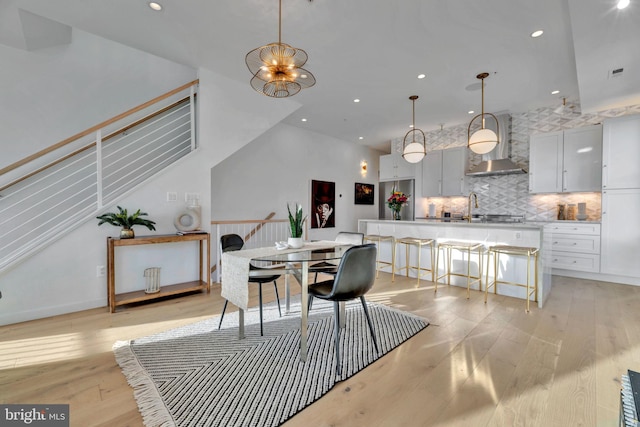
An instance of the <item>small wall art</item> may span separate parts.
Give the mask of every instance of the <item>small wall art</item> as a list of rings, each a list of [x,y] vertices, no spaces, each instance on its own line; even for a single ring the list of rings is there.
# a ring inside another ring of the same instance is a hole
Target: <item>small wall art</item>
[[[372,184],[359,183],[355,183],[355,204],[372,205],[374,204],[374,185]]]

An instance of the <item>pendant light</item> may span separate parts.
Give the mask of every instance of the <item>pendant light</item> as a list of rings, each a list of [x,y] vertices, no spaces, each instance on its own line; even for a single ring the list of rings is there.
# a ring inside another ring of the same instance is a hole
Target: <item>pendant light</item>
[[[409,97],[413,104],[413,110],[412,129],[406,133],[403,142],[403,151],[402,155],[404,159],[410,163],[416,163],[422,160],[426,154],[426,138],[423,131],[415,127],[415,100],[419,98],[416,94]],[[409,143],[409,135],[411,137]]]
[[[302,89],[313,86],[316,81],[313,75],[302,67],[307,61],[308,57],[305,51],[281,42],[281,23],[282,19],[281,6],[282,0],[279,0],[279,17],[278,42],[259,47],[251,51],[246,56],[245,61],[253,76],[250,83],[255,90],[267,96],[278,98],[283,98],[295,95]]]
[[[475,116],[468,125],[468,148],[475,153],[480,154],[485,154],[493,150],[499,142],[499,136],[493,130],[485,128],[485,116],[490,116],[495,120],[497,133],[499,130],[498,121],[494,114],[484,112],[484,79],[488,77],[489,73],[483,72],[475,77],[481,80],[482,94],[481,114]],[[477,118],[481,118],[481,128],[472,135],[471,134],[471,126]]]

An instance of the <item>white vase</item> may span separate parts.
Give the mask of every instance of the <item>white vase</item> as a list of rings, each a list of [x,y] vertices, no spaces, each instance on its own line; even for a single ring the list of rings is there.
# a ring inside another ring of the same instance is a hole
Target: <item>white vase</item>
[[[304,246],[304,242],[302,238],[300,237],[297,238],[289,237],[287,242],[289,247],[296,249],[301,248]]]

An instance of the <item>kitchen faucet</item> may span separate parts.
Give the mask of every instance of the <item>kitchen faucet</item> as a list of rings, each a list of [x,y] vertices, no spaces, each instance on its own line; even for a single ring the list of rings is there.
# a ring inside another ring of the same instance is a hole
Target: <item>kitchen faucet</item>
[[[466,220],[467,218],[467,222],[471,222],[472,220],[472,198],[475,198],[475,208],[479,207],[477,194],[473,191],[469,193],[468,200],[468,210]]]

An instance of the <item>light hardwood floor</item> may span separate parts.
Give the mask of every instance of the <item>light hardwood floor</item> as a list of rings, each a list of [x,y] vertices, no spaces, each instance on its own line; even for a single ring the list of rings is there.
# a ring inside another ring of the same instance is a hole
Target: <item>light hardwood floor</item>
[[[441,286],[435,296],[432,282],[424,281],[417,288],[414,281],[399,276],[393,284],[388,274],[382,273],[367,299],[421,315],[431,320],[430,326],[355,376],[337,385],[330,392],[287,422],[285,426],[616,426],[618,421],[620,376],[628,369],[640,371],[640,287],[622,285],[554,276],[553,292],[542,310],[535,307],[527,314],[522,300],[490,295],[488,304],[483,304],[483,294],[475,291],[467,301],[464,288]],[[211,294],[199,294],[123,309],[112,315],[104,308],[0,327],[0,403],[69,403],[72,426],[141,426],[142,422],[132,392],[114,359],[111,348],[115,341],[140,337],[220,314],[223,301],[219,295],[219,285],[214,285]],[[252,304],[257,304],[256,287],[252,287]],[[273,300],[272,288],[265,296],[265,301]]]

